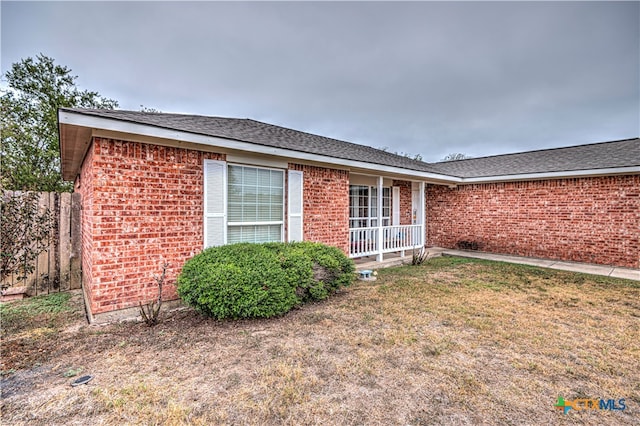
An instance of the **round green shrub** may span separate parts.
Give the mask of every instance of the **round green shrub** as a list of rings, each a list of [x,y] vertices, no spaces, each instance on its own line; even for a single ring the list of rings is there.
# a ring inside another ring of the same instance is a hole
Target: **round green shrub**
[[[323,300],[342,286],[348,286],[353,282],[355,269],[353,262],[338,248],[317,243],[307,242],[298,242],[290,244],[291,251],[300,251],[311,261],[311,280],[298,284],[298,292],[303,294],[301,297],[303,301],[314,300]]]
[[[188,304],[200,311],[215,318],[264,318],[284,314],[294,307],[308,301],[325,299],[340,287],[350,285],[354,278],[354,264],[339,249],[309,242],[253,244],[244,243],[208,248],[185,263],[177,282],[178,295]]]
[[[206,314],[216,318],[242,318],[269,317],[285,313],[298,303],[295,293],[275,253],[258,244],[235,244],[233,245],[209,248],[187,262],[178,278],[178,293],[185,302]]]

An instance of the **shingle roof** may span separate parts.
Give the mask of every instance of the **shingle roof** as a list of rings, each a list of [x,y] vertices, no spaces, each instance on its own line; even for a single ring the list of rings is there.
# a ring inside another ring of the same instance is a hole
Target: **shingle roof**
[[[559,148],[541,150],[445,162],[431,164],[432,168],[441,173],[453,176],[465,178],[558,172],[614,168],[640,166],[640,138],[622,140]]]
[[[61,108],[61,110],[92,116],[107,118],[168,129],[247,142],[266,146],[280,148],[325,156],[426,172],[432,172],[431,166],[426,163],[366,146],[312,134],[265,123],[250,119],[229,118],[179,114],[97,109],[71,108]]]
[[[248,119],[229,118],[194,115],[116,110],[73,108],[61,108],[61,110],[75,113],[203,135],[224,138],[266,146],[379,165],[389,166],[422,172],[426,172],[461,178],[479,178],[484,177],[603,169],[640,166],[640,138],[629,139],[560,148],[548,149],[454,161],[435,163],[426,163],[366,146],[329,138]]]

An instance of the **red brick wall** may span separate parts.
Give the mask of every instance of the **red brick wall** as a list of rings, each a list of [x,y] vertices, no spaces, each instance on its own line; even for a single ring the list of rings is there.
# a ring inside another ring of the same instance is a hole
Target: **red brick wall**
[[[93,230],[93,192],[91,189],[93,185],[93,144],[87,152],[79,178],[76,178],[74,185],[74,191],[81,195],[81,244],[82,248],[81,253],[82,277],[84,293],[88,300],[92,300],[93,289],[92,284],[93,280],[92,276],[93,258],[93,242],[92,238]]]
[[[451,189],[444,186],[426,185],[427,244],[455,248],[459,241],[475,241],[483,251],[638,268],[640,263],[640,175],[630,176],[604,177],[467,185]]]
[[[348,254],[349,244],[349,172],[347,171],[295,164],[289,164],[289,169],[303,171],[303,222],[304,240],[319,242],[338,247]]]
[[[412,183],[408,181],[394,180],[393,182],[393,186],[398,186],[400,189],[400,216],[399,225],[412,225]]]
[[[223,155],[139,143],[96,138],[83,164],[79,189],[83,196],[83,257],[83,279],[93,314],[136,306],[139,301],[151,301],[157,293],[157,286],[153,278],[161,273],[163,261],[169,263],[163,296],[168,299],[176,299],[175,280],[185,262],[203,248],[203,159],[224,159]]]

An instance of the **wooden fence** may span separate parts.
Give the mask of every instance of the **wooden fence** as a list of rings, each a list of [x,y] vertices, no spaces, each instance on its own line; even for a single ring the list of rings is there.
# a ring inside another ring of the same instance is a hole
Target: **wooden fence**
[[[34,263],[34,270],[25,281],[18,281],[16,276],[9,276],[2,284],[8,284],[13,287],[18,286],[26,286],[28,295],[36,295],[81,288],[81,250],[80,193],[64,193],[44,192],[39,194],[39,204],[41,208],[49,208],[52,214],[54,226],[49,239],[49,248],[40,254]]]

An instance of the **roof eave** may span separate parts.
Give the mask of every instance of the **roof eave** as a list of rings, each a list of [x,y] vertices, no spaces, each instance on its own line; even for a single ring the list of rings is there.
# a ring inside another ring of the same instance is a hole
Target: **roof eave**
[[[640,174],[640,166],[629,166],[625,167],[617,167],[593,169],[586,169],[566,171],[560,171],[536,173],[519,174],[496,176],[470,177],[461,178],[460,184],[489,183],[498,182],[537,180],[544,180],[568,178],[591,177],[619,175],[623,175]]]
[[[91,142],[91,137],[92,129],[87,127],[77,126],[65,122],[62,118],[63,111],[58,110],[58,121],[59,141],[61,165],[61,174],[64,181],[73,181],[79,172],[83,160]]]
[[[101,117],[61,108],[58,112],[62,176],[64,180],[73,181],[78,174],[93,135],[100,130],[132,135],[140,135],[160,141],[175,141],[179,144],[183,143],[264,155],[285,158],[295,161],[316,163],[330,165],[335,167],[395,176],[399,176],[441,184],[456,185],[499,182],[605,176],[628,174],[640,174],[640,166],[604,168],[490,176],[464,177],[384,165],[268,146],[249,142],[206,135],[118,119]]]
[[[67,110],[61,109],[58,117],[61,135],[61,158],[63,166],[63,179],[72,181],[78,173],[87,150],[91,141],[91,137],[95,130],[102,130],[182,142],[186,142],[194,144],[286,158],[294,160],[334,165],[340,168],[350,168],[410,177],[446,184],[462,182],[460,178],[447,175],[359,161],[274,147],[236,140],[171,129],[145,124],[103,117],[99,117]]]

